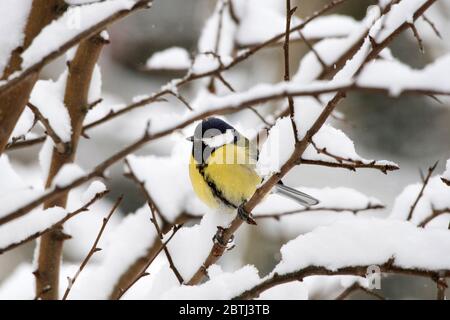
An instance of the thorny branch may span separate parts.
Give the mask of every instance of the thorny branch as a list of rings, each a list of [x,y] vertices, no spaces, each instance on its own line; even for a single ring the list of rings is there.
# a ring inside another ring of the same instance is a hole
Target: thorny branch
[[[98,244],[105,229],[111,217],[114,213],[120,204],[123,198],[121,195],[116,201],[113,206],[109,213],[103,220],[102,225],[92,246],[90,250],[85,258],[82,262],[74,276],[72,278],[68,277],[68,285],[63,296],[62,300],[66,300],[75,282],[83,270],[86,266],[92,256],[97,252],[103,250],[100,248],[98,248]]]

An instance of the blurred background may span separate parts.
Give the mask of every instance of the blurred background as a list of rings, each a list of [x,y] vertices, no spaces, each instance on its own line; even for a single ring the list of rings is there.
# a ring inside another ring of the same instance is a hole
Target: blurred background
[[[385,175],[377,171],[367,170],[350,171],[342,169],[329,169],[321,167],[301,166],[290,173],[285,182],[295,186],[299,185],[318,188],[344,186],[358,190],[365,194],[380,199],[387,207],[384,214],[388,214],[395,198],[405,186],[420,181],[419,169],[425,170],[436,161],[440,161],[436,173],[442,172],[446,161],[450,156],[450,105],[448,99],[439,103],[428,97],[407,96],[396,99],[375,95],[352,93],[340,104],[339,109],[346,117],[345,121],[336,121],[332,124],[342,129],[354,142],[358,153],[367,159],[387,159],[398,163],[401,169]],[[198,38],[205,20],[214,9],[215,0],[155,0],[152,8],[134,14],[108,28],[112,42],[103,52],[100,63],[102,71],[105,103],[115,104],[126,103],[138,95],[152,93],[169,80],[184,75],[171,72],[148,72],[143,70],[146,61],[153,53],[172,46],[184,47],[193,54],[196,50]],[[77,158],[78,163],[84,168],[89,168],[142,134],[145,123],[143,115],[156,114],[170,110],[182,112],[184,107],[174,102],[152,104],[90,131],[91,139],[82,141]],[[438,39],[427,25],[420,24],[420,31],[425,43],[425,53],[421,54],[410,29],[402,34],[391,46],[394,56],[418,69],[448,51],[450,44],[450,1],[443,0],[436,3],[427,15],[435,22],[444,39]],[[282,46],[264,49],[228,77],[241,90],[259,82],[276,82],[282,79]],[[262,274],[269,272],[277,261],[280,245],[288,239],[280,234],[278,241],[259,230],[253,229],[251,233],[251,246],[247,246],[242,254],[246,263],[255,264]],[[428,280],[412,279],[408,277],[392,277],[387,281],[383,281],[383,294],[389,298],[435,298],[435,284]],[[109,195],[111,200],[124,192],[126,196],[120,212],[124,215],[133,211],[145,203],[135,185],[122,176],[123,164],[113,167],[107,184],[113,192]],[[31,260],[34,243],[0,256],[0,282],[21,262]],[[30,168],[38,165],[37,155],[41,146],[10,152],[10,156],[23,165],[22,172],[32,174]],[[375,1],[351,0],[333,12],[349,15],[359,20],[364,17],[368,5]],[[138,153],[168,155],[171,150],[170,138],[150,144]],[[297,16],[306,17],[329,1],[308,1],[298,1]],[[295,71],[301,58],[308,48],[299,42],[293,44],[291,54],[291,69]],[[64,59],[48,66],[40,76],[45,79],[57,77],[64,67]],[[65,259],[76,261],[83,258],[82,252],[67,241]],[[191,99],[194,85],[186,88],[186,95]],[[85,243],[89,246],[91,235],[86,233]],[[284,1],[280,0],[280,9],[284,11]],[[360,298],[368,296],[354,295]]]

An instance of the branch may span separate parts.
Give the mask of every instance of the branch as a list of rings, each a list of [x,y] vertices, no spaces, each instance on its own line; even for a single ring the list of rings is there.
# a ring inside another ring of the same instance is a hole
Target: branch
[[[337,162],[336,165],[340,165],[343,167],[356,172],[356,168],[372,168],[380,170],[385,174],[389,171],[393,171],[399,169],[399,167],[391,164],[384,164],[380,165],[374,160],[368,163],[362,162],[364,161],[348,158],[344,158],[331,153],[325,148],[327,147],[321,148],[318,147],[312,139],[311,144],[317,152],[319,154],[323,154],[333,159]],[[324,164],[330,166],[333,162],[329,162],[317,160],[309,160],[310,164]],[[305,160],[300,160],[300,163],[304,163]]]
[[[55,223],[51,226],[41,231],[35,233],[22,240],[19,242],[11,244],[3,248],[0,248],[0,255],[6,252],[16,248],[24,244],[36,239],[52,230],[55,227],[66,222],[75,216],[81,213],[88,211],[90,206],[98,200],[108,193],[108,191],[104,191],[104,192],[96,194],[90,201],[78,209],[68,214],[63,218]]]
[[[285,39],[283,47],[284,53],[284,79],[287,83],[290,79],[290,74],[289,53],[289,42],[290,34],[289,30],[290,30],[291,19],[297,8],[298,7],[291,8],[291,4],[290,0],[286,0],[286,22],[285,35]],[[295,142],[298,143],[298,133],[296,123],[294,119],[294,101],[292,96],[288,96],[288,103],[291,122],[293,130],[293,134],[295,138]]]
[[[66,300],[74,284],[78,277],[89,261],[90,259],[96,252],[101,251],[101,248],[97,248],[98,242],[99,242],[109,220],[120,204],[124,196],[120,196],[116,201],[109,213],[107,217],[103,218],[102,225],[92,246],[90,250],[85,258],[82,262],[74,276],[72,278],[68,277],[68,285],[63,296],[62,300]]]
[[[313,160],[301,158],[299,164],[315,165],[322,166],[340,168],[349,169],[347,170],[355,171],[360,168],[366,168],[379,170],[385,174],[389,171],[394,171],[399,169],[399,167],[393,165],[387,164],[377,164],[376,160],[369,163],[365,163],[358,160],[350,163],[345,162],[331,162],[320,160]]]
[[[156,257],[161,253],[177,232],[181,229],[183,225],[178,225],[173,227],[173,231],[169,238],[162,245],[157,251],[153,258],[148,261],[143,269],[135,279],[126,287],[122,289],[121,287],[120,292],[120,293],[116,298],[117,300],[121,298],[134,284],[142,278],[148,275],[149,275],[146,271],[150,266]]]
[[[91,85],[92,75],[101,52],[104,45],[108,43],[99,33],[89,38],[80,42],[73,58],[67,65],[68,73],[66,82],[64,96],[64,103],[70,117],[70,122],[72,131],[69,146],[64,153],[60,153],[54,147],[52,155],[50,166],[45,187],[50,189],[54,179],[60,170],[65,165],[74,162],[79,140],[82,134],[82,128],[84,119],[91,105],[88,99]],[[38,266],[38,271],[39,277],[36,277],[36,292],[40,292],[45,287],[49,286],[52,288],[41,297],[44,299],[58,299],[59,295],[58,291],[59,287],[59,272],[63,245],[65,238],[60,235],[63,234],[63,225],[55,227],[52,231],[44,235],[39,243]],[[49,208],[55,206],[65,207],[67,202],[68,192],[61,194],[53,199],[44,202],[44,208]]]
[[[421,189],[410,209],[409,213],[407,217],[407,221],[409,221],[411,220],[415,209],[419,201],[423,195],[425,189],[434,170],[435,170],[438,163],[437,161],[433,166],[428,169],[428,173],[426,177],[423,180],[423,184]]]
[[[253,218],[258,219],[263,219],[272,218],[279,221],[283,217],[302,213],[311,212],[331,211],[332,212],[351,212],[356,215],[357,213],[370,210],[384,209],[385,206],[378,204],[374,204],[368,203],[366,207],[360,208],[348,208],[326,207],[307,207],[300,209],[276,213],[262,214],[257,215]]]
[[[441,177],[442,182],[449,186],[450,186],[450,180],[449,180],[445,178]]]
[[[43,116],[38,107],[33,104],[30,102],[28,102],[27,105],[44,127],[47,133],[53,141],[56,149],[58,153],[65,153],[68,149],[69,148],[68,143],[64,142],[56,133],[53,129],[48,119]]]
[[[297,271],[281,275],[275,273],[264,281],[234,298],[232,300],[241,300],[257,298],[263,292],[278,285],[294,281],[303,281],[304,278],[311,276],[323,276],[346,275],[365,277],[367,273],[367,269],[372,266],[367,265],[365,266],[354,266],[344,267],[333,271],[324,267],[316,266],[310,266]],[[380,266],[381,273],[396,274],[400,274],[433,278],[441,276],[450,276],[450,270],[435,271],[411,268],[406,268],[395,266],[390,260]]]

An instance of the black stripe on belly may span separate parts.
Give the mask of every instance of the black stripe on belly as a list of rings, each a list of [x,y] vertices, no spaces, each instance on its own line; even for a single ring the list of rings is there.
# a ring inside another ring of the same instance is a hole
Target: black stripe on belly
[[[214,196],[226,205],[235,209],[239,207],[227,200],[220,190],[217,187],[214,182],[209,179],[208,178],[205,174],[204,170],[206,169],[207,165],[208,164],[204,164],[200,165],[197,165],[197,167],[198,171],[210,188],[210,189]]]

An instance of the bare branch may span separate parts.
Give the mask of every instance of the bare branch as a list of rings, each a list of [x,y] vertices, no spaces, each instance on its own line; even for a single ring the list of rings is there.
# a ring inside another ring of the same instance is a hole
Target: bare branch
[[[313,212],[321,212],[325,211],[330,212],[351,212],[356,215],[357,213],[371,210],[384,209],[385,206],[378,204],[374,204],[368,203],[367,206],[360,208],[348,208],[326,207],[307,207],[299,209],[288,211],[276,213],[262,214],[257,215],[253,218],[257,219],[263,219],[272,218],[276,220],[280,220],[283,217],[302,213]]]
[[[30,102],[28,102],[27,106],[32,110],[35,115],[36,118],[41,122],[45,129],[47,133],[53,141],[56,149],[59,153],[65,153],[68,148],[69,148],[68,143],[64,142],[56,133],[53,129],[49,122],[49,120],[43,116],[39,109],[35,105]]]
[[[68,285],[63,296],[62,300],[66,300],[75,282],[80,274],[86,266],[92,256],[97,252],[102,249],[97,247],[98,243],[99,242],[109,220],[120,204],[124,196],[120,196],[116,201],[109,213],[103,220],[102,225],[92,246],[90,250],[85,258],[82,262],[74,276],[72,278],[68,277]]]
[[[437,161],[435,164],[428,169],[428,173],[426,177],[423,180],[423,184],[421,189],[414,202],[411,207],[407,217],[407,221],[409,221],[411,220],[415,209],[419,201],[423,195],[423,193],[427,185],[432,174],[436,168],[436,167],[438,163]]]

